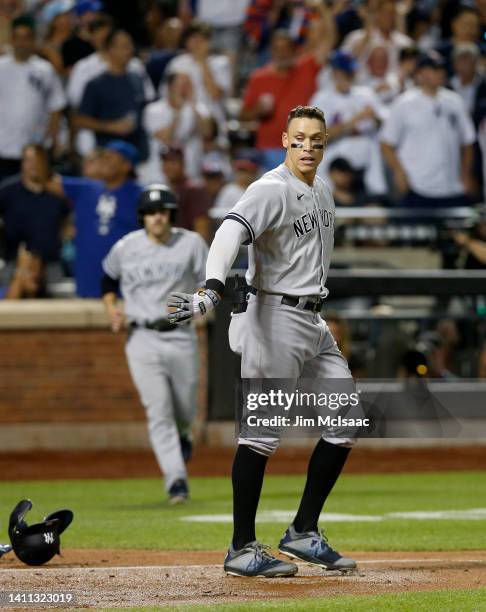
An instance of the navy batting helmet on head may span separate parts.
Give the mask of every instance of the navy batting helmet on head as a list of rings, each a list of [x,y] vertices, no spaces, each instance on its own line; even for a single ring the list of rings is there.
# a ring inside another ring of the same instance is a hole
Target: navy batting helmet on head
[[[13,549],[19,560],[28,565],[37,566],[49,562],[56,554],[60,554],[60,534],[69,526],[73,519],[73,512],[66,509],[57,511],[48,515],[43,522],[28,526],[24,519],[26,514],[32,507],[32,502],[28,500],[21,500],[11,513],[8,530]]]
[[[144,225],[143,219],[144,215],[165,210],[170,210],[170,220],[173,224],[178,209],[177,198],[167,185],[163,184],[151,184],[146,187],[139,197],[137,213],[140,226]]]

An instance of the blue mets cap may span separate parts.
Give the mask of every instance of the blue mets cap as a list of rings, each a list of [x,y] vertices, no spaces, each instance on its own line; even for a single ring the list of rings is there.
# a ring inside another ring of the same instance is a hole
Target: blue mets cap
[[[121,140],[113,140],[105,144],[103,148],[106,150],[114,151],[120,155],[134,167],[139,163],[140,159],[138,151],[135,146],[125,141]]]
[[[78,0],[74,9],[77,16],[79,17],[83,15],[88,12],[99,12],[103,11],[104,7],[103,3],[99,0]]]
[[[340,50],[336,50],[331,54],[330,59],[330,64],[332,68],[342,71],[349,74],[353,74],[358,68],[358,63],[355,57],[349,53],[345,51]]]

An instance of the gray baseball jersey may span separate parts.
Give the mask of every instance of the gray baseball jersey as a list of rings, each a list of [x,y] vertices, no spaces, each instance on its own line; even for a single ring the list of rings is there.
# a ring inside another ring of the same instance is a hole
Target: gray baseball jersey
[[[120,286],[124,302],[125,313],[128,320],[140,323],[155,320],[167,315],[166,303],[169,294],[175,291],[192,293],[195,285],[199,286],[205,280],[205,267],[208,251],[207,245],[199,234],[180,228],[172,228],[169,242],[165,244],[158,244],[150,240],[143,229],[129,233],[115,244],[103,261],[103,269],[111,278],[120,280]]]
[[[249,235],[249,268],[246,275],[247,284],[267,293],[306,296],[316,295],[324,297],[329,293],[325,286],[333,248],[335,204],[330,189],[317,175],[312,188],[296,177],[283,163],[273,170],[268,172],[250,186],[235,206],[225,218],[237,221],[246,227]]]

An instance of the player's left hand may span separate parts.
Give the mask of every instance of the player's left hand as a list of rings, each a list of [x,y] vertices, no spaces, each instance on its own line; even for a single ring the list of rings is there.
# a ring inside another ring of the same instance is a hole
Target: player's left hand
[[[194,319],[200,318],[216,307],[220,303],[221,299],[217,292],[212,289],[198,289],[195,294],[189,294],[178,292],[171,294],[168,301],[168,308],[175,308],[175,310],[168,313],[168,319],[170,323],[178,325],[187,323]]]

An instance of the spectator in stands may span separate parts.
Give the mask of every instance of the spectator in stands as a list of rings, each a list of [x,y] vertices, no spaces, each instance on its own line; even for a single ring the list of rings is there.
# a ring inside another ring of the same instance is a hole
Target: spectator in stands
[[[438,36],[435,31],[430,13],[418,7],[414,7],[406,13],[406,30],[407,34],[414,42],[414,43],[421,52],[426,52],[435,47],[437,42]]]
[[[25,9],[23,0],[10,0],[7,2],[0,2],[0,54],[7,52],[9,43],[11,38],[11,24],[14,19],[21,15]]]
[[[12,22],[12,54],[0,56],[0,132],[0,180],[19,172],[23,147],[30,142],[43,142],[54,148],[57,142],[60,112],[65,106],[65,99],[61,83],[51,64],[35,55],[35,30],[33,21],[27,17],[19,17]]]
[[[243,150],[238,152],[235,156],[233,162],[234,177],[232,181],[223,186],[215,198],[214,203],[209,213],[211,218],[221,220],[234,206],[247,189],[258,177],[260,168],[259,163],[259,156],[250,150],[248,151]]]
[[[362,206],[366,201],[365,195],[362,189],[360,189],[360,183],[362,185],[359,175],[345,158],[337,157],[329,164],[329,178],[333,191],[333,195],[336,206]]]
[[[406,90],[411,88],[415,85],[414,80],[414,76],[416,71],[418,56],[419,58],[419,51],[417,47],[408,47],[401,49],[399,57],[399,68],[398,73],[399,89],[399,93],[402,93]]]
[[[183,29],[182,21],[176,17],[163,20],[156,30],[155,37],[152,43],[152,49],[146,62],[146,70],[152,81],[154,87],[157,91],[164,79],[166,67],[170,62],[179,52],[179,47]]]
[[[88,82],[107,71],[109,63],[109,58],[106,47],[106,42],[112,30],[112,19],[106,15],[101,15],[90,25],[91,35],[91,41],[95,49],[94,53],[76,63],[71,72],[67,85],[67,94],[69,103],[74,112],[76,112],[82,100]],[[143,79],[145,99],[150,100],[155,97],[155,91],[140,59],[133,57],[128,64],[128,74],[135,74]],[[76,149],[82,156],[93,150],[96,145],[96,140],[92,131],[82,129],[78,134],[76,140]]]
[[[212,0],[199,0],[197,4],[196,17],[203,22],[208,24],[212,27],[211,47],[221,53],[225,53],[236,54],[239,50],[241,39],[241,27],[244,22],[246,15],[246,10],[251,0],[220,0],[216,3]]]
[[[183,44],[185,52],[173,58],[167,66],[165,74],[186,73],[191,79],[196,103],[200,103],[207,107],[214,118],[223,127],[225,120],[224,101],[231,91],[232,79],[230,61],[226,55],[215,55],[210,53],[211,28],[205,23],[193,20],[186,29],[183,36]]]
[[[22,244],[18,251],[18,256],[15,265],[14,272],[9,284],[4,293],[4,299],[30,299],[46,297],[46,278],[44,262],[38,254],[28,251]]]
[[[444,58],[446,70],[449,76],[452,76],[454,51],[458,45],[469,44],[473,44],[484,50],[486,46],[486,41],[480,41],[480,24],[479,13],[475,8],[465,5],[461,5],[455,14],[451,22],[452,35],[451,39],[439,45],[437,49]]]
[[[50,0],[44,7],[41,13],[41,19],[46,31],[40,50],[40,55],[52,64],[59,75],[64,75],[64,64],[62,52],[63,46],[73,33],[75,23],[73,11],[74,5],[74,0]]]
[[[97,145],[101,147],[115,137],[122,139],[136,147],[142,162],[148,158],[148,147],[147,138],[142,125],[142,114],[144,105],[147,100],[142,77],[129,71],[128,67],[134,55],[134,45],[131,37],[126,31],[118,30],[109,34],[106,43],[106,55],[108,62],[108,70],[88,82],[81,101],[76,119],[77,128],[85,128],[95,132]]]
[[[413,40],[397,30],[397,19],[396,4],[394,0],[369,0],[361,12],[364,23],[364,28],[353,31],[343,40],[342,49],[349,52],[357,58],[359,63],[358,82],[366,84],[369,78],[368,61],[371,52],[377,47],[383,47],[387,50],[388,58],[388,72],[398,72],[400,50],[413,45]]]
[[[468,202],[466,195],[473,192],[474,184],[471,172],[475,134],[474,126],[458,94],[443,87],[444,77],[443,63],[436,53],[430,52],[421,57],[418,63],[416,77],[418,86],[399,96],[392,106],[390,115],[384,125],[381,137],[383,155],[393,174],[397,191],[403,197],[402,206],[413,207],[461,206]]]
[[[122,140],[114,140],[105,144],[100,166],[104,176],[102,181],[85,178],[77,178],[56,176],[50,183],[50,189],[59,194],[67,196],[73,204],[76,231],[75,242],[76,255],[74,265],[74,272],[77,296],[85,298],[92,297],[100,297],[100,288],[102,273],[101,262],[115,242],[129,232],[138,229],[138,223],[136,211],[141,188],[134,180],[134,169],[138,162],[138,152],[134,146]]]
[[[376,46],[371,51],[368,57],[367,64],[367,68],[369,75],[367,85],[374,91],[381,103],[386,104],[390,104],[399,92],[399,83],[398,72],[390,72],[388,69],[388,52],[386,48],[382,46]]]
[[[335,37],[334,25],[327,7],[321,3],[319,46],[312,53],[297,57],[296,46],[289,32],[281,30],[274,31],[271,44],[271,62],[251,74],[244,95],[240,117],[241,121],[257,122],[256,135],[256,146],[262,156],[262,165],[265,170],[271,169],[283,161],[285,153],[281,143],[281,135],[285,127],[288,113],[294,106],[307,104],[316,88],[316,78],[334,43]]]
[[[67,229],[69,218],[69,207],[65,199],[51,193],[47,189],[51,173],[47,152],[41,145],[33,144],[24,147],[22,158],[21,175],[4,182],[0,188],[0,217],[3,221],[4,227],[5,257],[6,263],[3,284],[7,283],[15,267],[15,261],[22,244],[31,253],[36,253],[42,262],[46,263],[49,280],[59,280],[62,276],[60,263],[61,240]]]
[[[181,147],[168,147],[162,154],[162,170],[168,184],[177,195],[179,200],[179,207],[176,225],[197,232],[208,242],[210,238],[211,231],[208,213],[212,201],[209,194],[201,182],[189,179],[185,175],[184,153]]]
[[[329,142],[323,162],[319,166],[318,173],[327,180],[329,164],[336,158],[345,158],[354,169],[362,173],[365,188],[368,194],[384,194],[387,189],[377,136],[378,126],[386,114],[373,91],[369,88],[354,86],[354,76],[358,67],[355,59],[347,53],[339,50],[332,53],[330,60],[334,89],[319,90],[311,99],[310,104],[319,107],[325,113]]]
[[[461,96],[467,109],[471,116],[474,117],[478,94],[485,96],[486,83],[479,70],[479,50],[476,44],[470,43],[462,43],[455,47],[452,55],[453,59],[453,70],[454,74],[450,80],[450,84],[453,90]],[[478,92],[480,85],[484,91]]]
[[[204,162],[202,166],[203,184],[210,198],[210,207],[214,206],[215,201],[223,189],[227,182],[224,165],[216,160]]]
[[[201,103],[197,103],[195,99],[192,82],[186,73],[171,73],[167,80],[166,96],[146,106],[144,111],[143,124],[149,138],[150,155],[146,163],[139,168],[139,176],[142,183],[163,181],[163,177],[161,172],[160,153],[163,148],[169,146],[181,147],[184,151],[185,167],[186,176],[190,178],[199,178],[201,173],[201,158],[203,147],[203,138],[211,130],[209,110]]]
[[[78,0],[74,9],[77,20],[77,27],[70,37],[66,40],[62,46],[62,56],[65,73],[68,74],[76,63],[82,59],[92,54],[95,50],[92,39],[93,33],[98,28],[97,23],[100,19],[102,23],[106,23],[107,17],[102,15],[103,5],[99,0]]]

